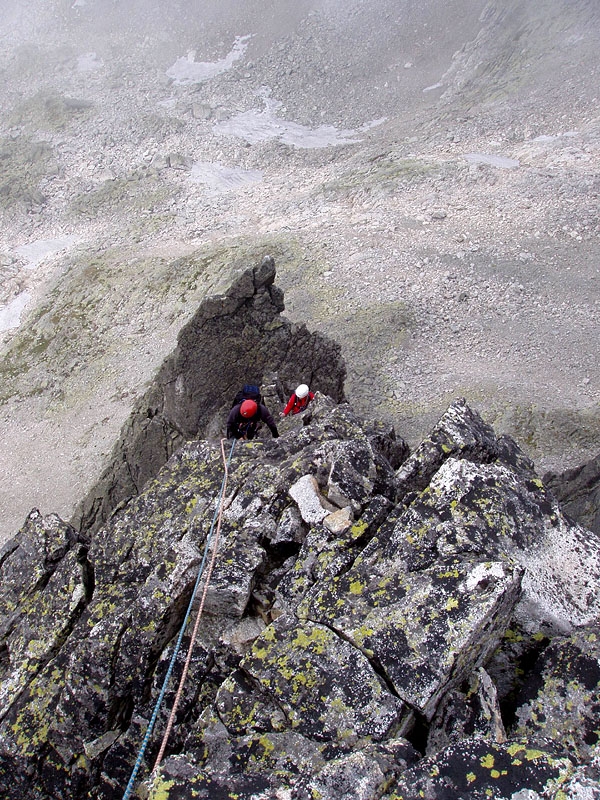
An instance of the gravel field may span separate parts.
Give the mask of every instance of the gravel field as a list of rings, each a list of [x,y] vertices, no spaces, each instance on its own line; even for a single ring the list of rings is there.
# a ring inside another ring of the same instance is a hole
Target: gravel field
[[[512,434],[542,470],[575,466],[600,451],[600,114],[600,11],[596,2],[559,0],[487,2],[476,0],[281,2],[130,3],[125,10],[107,0],[6,2],[0,44],[0,344],[2,351],[0,391],[0,540],[14,534],[32,506],[69,518],[77,502],[96,479],[127,416],[205,294],[215,291],[232,266],[251,266],[269,252],[275,258],[289,316],[334,336],[343,346],[348,366],[347,397],[364,414],[385,418],[413,447],[454,397],[463,396],[498,429]]]

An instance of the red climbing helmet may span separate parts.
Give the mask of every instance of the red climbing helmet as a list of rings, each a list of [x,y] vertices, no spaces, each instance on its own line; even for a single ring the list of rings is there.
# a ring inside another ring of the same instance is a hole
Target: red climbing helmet
[[[242,417],[248,418],[253,417],[256,413],[258,407],[256,401],[249,399],[245,399],[242,403],[240,407],[240,413]]]

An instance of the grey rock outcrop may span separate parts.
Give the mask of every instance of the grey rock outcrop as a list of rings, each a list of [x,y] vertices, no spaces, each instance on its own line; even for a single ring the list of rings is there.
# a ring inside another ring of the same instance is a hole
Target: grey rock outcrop
[[[175,351],[166,359],[148,390],[132,413],[114,447],[109,466],[81,504],[72,522],[83,531],[97,529],[120,503],[137,494],[184,441],[197,436],[218,435],[223,428],[224,400],[232,399],[244,383],[261,383],[266,374],[275,369],[281,386],[290,392],[301,379],[338,401],[344,398],[343,384],[346,372],[339,345],[328,337],[309,331],[304,325],[293,323],[280,315],[284,308],[283,292],[274,283],[276,274],[274,260],[267,255],[259,265],[242,271],[226,292],[205,298],[194,316],[181,330]]]
[[[557,498],[564,510],[580,524],[600,535],[600,453],[595,458],[576,468],[568,470],[562,473],[549,473],[544,476],[544,482]]]
[[[219,447],[205,440],[190,441],[175,452],[154,479],[87,540],[56,517],[44,518],[34,512],[21,532],[5,547],[0,564],[1,653],[0,788],[7,800],[109,799],[122,797],[154,711],[156,719],[133,796],[162,800],[191,798],[408,800],[412,798],[563,798],[561,785],[593,787],[599,755],[593,719],[600,701],[596,659],[600,539],[566,519],[514,442],[498,436],[462,401],[454,402],[424,443],[395,472],[384,454],[395,451],[393,430],[386,434],[356,417],[351,408],[319,393],[304,416],[281,422],[281,438],[238,443],[231,456],[216,560],[173,730],[160,768],[152,770],[183,668],[190,632],[185,631],[161,707],[155,706],[203,559],[224,475]],[[507,645],[522,630],[521,653],[537,651],[541,661],[522,678]],[[307,514],[292,487],[309,483],[325,516]],[[513,672],[514,696],[495,685],[500,665]]]
[[[445,695],[444,699],[438,706],[427,742],[427,755],[435,754],[449,745],[467,738],[478,737],[492,742],[501,743],[505,742],[507,737],[502,718],[496,686],[486,671],[481,668],[472,674],[464,691],[458,689]]]
[[[568,637],[557,637],[541,655],[531,675],[523,687],[518,700],[516,734],[530,739],[543,738],[560,739],[576,758],[589,761],[594,751],[594,745],[597,740],[600,682],[600,628],[588,627]],[[563,679],[568,674],[568,683]]]
[[[382,796],[387,800],[420,800],[424,798],[451,798],[455,800],[479,800],[486,798],[513,800],[537,800],[542,797],[565,798],[560,789],[554,790],[573,766],[558,743],[549,740],[544,748],[529,748],[526,743],[515,741],[502,744],[490,743],[483,739],[473,738],[450,746],[435,756],[424,759],[417,765],[404,772],[391,793]]]

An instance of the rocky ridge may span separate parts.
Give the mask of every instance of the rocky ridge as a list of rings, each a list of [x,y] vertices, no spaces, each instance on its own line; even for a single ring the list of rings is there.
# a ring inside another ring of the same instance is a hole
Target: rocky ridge
[[[231,456],[218,555],[174,728],[160,769],[149,775],[185,657],[180,651],[134,795],[149,798],[300,798],[412,800],[423,796],[453,798],[588,798],[599,791],[597,745],[600,538],[570,521],[536,475],[533,464],[510,438],[498,435],[462,400],[456,400],[411,455],[387,425],[360,419],[348,404],[338,404],[320,393],[303,417],[283,420],[280,438],[238,443]],[[114,512],[110,521],[87,539],[55,516],[44,517],[35,511],[0,556],[1,660],[0,784],[6,799],[121,798],[131,774],[195,582],[223,479],[223,461],[217,445],[201,438],[178,449],[142,493]]]
[[[137,403],[122,429],[105,470],[80,504],[72,523],[81,530],[89,531],[98,527],[115,507],[140,491],[179,446],[188,439],[211,434],[218,437],[229,409],[230,400],[244,383],[261,381],[261,376],[274,372],[276,379],[268,388],[266,396],[279,406],[301,380],[339,401],[344,399],[345,366],[338,344],[322,334],[311,332],[302,324],[292,323],[282,315],[284,308],[283,292],[275,283],[276,272],[273,257],[265,256],[259,264],[233,273],[230,286],[205,298],[194,315],[178,334],[176,347],[159,368],[148,389]]]

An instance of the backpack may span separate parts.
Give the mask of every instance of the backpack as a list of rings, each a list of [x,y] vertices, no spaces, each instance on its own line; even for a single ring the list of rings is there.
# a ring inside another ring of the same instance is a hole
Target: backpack
[[[247,384],[235,395],[232,405],[232,408],[247,399],[254,400],[257,404],[257,405],[262,403],[262,398],[259,385]]]

